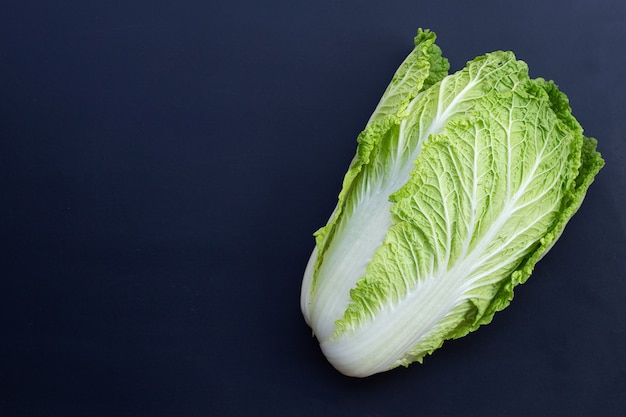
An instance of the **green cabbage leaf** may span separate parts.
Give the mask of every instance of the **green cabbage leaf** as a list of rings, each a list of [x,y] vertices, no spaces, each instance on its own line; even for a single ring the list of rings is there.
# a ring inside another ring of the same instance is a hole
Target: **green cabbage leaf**
[[[356,154],[345,176],[336,207],[327,224],[315,233],[316,244],[304,274],[301,297],[301,310],[331,365],[348,376],[363,377],[419,361],[440,347],[445,340],[459,338],[491,321],[495,313],[509,305],[515,286],[527,280],[537,262],[551,248],[583,201],[586,191],[604,163],[592,138],[587,138],[571,112],[567,97],[550,81],[529,78],[527,65],[509,52],[498,51],[475,58],[463,69],[448,76],[448,63],[435,43],[435,33],[421,29],[415,39],[415,48],[399,68],[359,138]]]

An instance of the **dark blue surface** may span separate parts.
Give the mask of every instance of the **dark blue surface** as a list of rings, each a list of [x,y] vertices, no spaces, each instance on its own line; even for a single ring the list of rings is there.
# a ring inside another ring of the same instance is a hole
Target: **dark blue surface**
[[[622,416],[626,406],[626,241],[625,96],[626,7],[622,1],[488,2],[351,1],[107,2],[33,2],[8,0],[0,14],[0,179],[0,224],[4,243],[0,258],[0,416],[8,416],[423,416]],[[417,27],[433,28],[454,71],[478,54],[508,48],[529,63],[532,75],[554,79],[570,98],[574,112],[590,136],[596,136],[607,164],[557,246],[538,266],[532,279],[518,290],[511,307],[497,315],[493,323],[463,339],[449,343],[422,364],[361,380],[342,377],[326,363],[299,311],[300,280],[313,243],[311,233],[324,222],[334,206],[341,179],[355,149],[355,139],[399,63],[410,50]]]

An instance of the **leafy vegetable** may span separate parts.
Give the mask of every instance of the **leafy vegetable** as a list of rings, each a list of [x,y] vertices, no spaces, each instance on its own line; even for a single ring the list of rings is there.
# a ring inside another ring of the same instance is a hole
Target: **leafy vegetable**
[[[315,232],[316,245],[306,269],[302,285],[301,308],[328,360],[343,374],[362,377],[419,361],[442,345],[445,340],[461,337],[492,320],[494,313],[506,307],[513,296],[513,288],[528,278],[538,260],[550,249],[582,202],[586,191],[603,164],[594,139],[585,137],[579,123],[573,118],[566,96],[550,81],[529,78],[527,66],[510,52],[495,52],[473,59],[463,70],[448,76],[448,63],[435,43],[435,33],[420,30],[415,39],[415,48],[398,69],[363,132],[359,136],[356,154],[344,179],[338,203],[326,226]]]

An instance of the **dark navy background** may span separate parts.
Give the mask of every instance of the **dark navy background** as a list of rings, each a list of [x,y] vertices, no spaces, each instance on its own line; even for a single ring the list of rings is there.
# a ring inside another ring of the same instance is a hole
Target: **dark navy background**
[[[625,2],[621,1],[317,1],[26,1],[4,0],[0,17],[0,222],[3,247],[0,251],[0,416],[486,416],[623,416],[626,409],[626,168]],[[311,233],[325,222],[335,203],[341,180],[355,149],[355,140],[401,60],[410,52],[417,27],[434,29],[454,71],[477,55],[497,49],[510,49],[530,64],[531,74],[555,80],[570,98],[574,112],[590,136],[596,136],[607,164],[556,247],[539,265],[528,283],[518,288],[514,302],[488,326],[437,351],[426,363],[361,380],[344,377],[328,366],[299,311],[300,280],[313,243]]]

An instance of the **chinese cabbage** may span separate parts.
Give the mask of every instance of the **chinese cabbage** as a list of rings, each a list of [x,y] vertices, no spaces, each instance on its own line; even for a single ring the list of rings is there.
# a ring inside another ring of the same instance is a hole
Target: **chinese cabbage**
[[[455,74],[447,75],[448,64],[436,45],[434,32],[419,30],[414,49],[399,68],[359,138],[356,154],[344,179],[337,206],[326,225],[315,233],[316,244],[304,274],[300,308],[330,363],[346,375],[362,377],[419,361],[442,345],[443,341],[460,337],[491,321],[494,313],[506,307],[512,298],[514,286],[527,280],[536,262],[550,249],[580,205],[590,184],[604,162],[595,150],[596,140],[583,136],[583,130],[571,114],[568,100],[551,81],[529,78],[527,66],[510,52],[498,51],[475,58]]]

